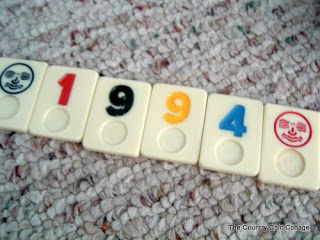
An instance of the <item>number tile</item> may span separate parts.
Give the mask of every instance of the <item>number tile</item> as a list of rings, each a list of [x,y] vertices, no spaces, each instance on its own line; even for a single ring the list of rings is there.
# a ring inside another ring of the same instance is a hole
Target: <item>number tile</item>
[[[4,58],[0,58],[0,128],[3,129],[24,132],[28,132],[30,121],[36,100],[38,96],[39,92],[48,64],[44,62]]]
[[[199,165],[203,168],[223,172],[251,176],[257,175],[259,170],[262,130],[263,112],[263,106],[262,102],[256,100],[231,96],[216,94],[211,94],[208,99],[203,137]]]
[[[135,81],[109,78],[100,78],[98,82],[97,89],[93,101],[83,142],[83,145],[86,149],[96,151],[135,157],[139,156],[140,148],[151,91],[151,85],[147,83]]]
[[[320,150],[319,146],[320,138],[319,134],[320,124],[320,114],[317,112],[290,107],[271,104],[266,104],[264,114],[263,141],[261,156],[261,166],[258,178],[260,182],[270,183],[292,187],[308,190],[315,191],[319,189],[320,173],[319,174],[320,164]]]
[[[50,66],[43,82],[30,125],[30,131],[33,135],[72,142],[81,142],[83,137],[88,115],[95,89],[98,77],[98,73],[91,70],[57,66]]]
[[[142,156],[161,160],[165,160],[179,163],[194,164],[198,163],[201,141],[204,118],[207,97],[207,93],[203,90],[194,88],[172,85],[160,84],[156,84],[153,88],[147,118],[141,149]]]

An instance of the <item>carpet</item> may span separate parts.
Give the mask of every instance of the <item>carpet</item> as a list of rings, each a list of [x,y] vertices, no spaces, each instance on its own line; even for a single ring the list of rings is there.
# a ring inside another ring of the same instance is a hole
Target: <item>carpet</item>
[[[320,1],[253,0],[243,1],[238,0],[212,1],[207,0],[159,1],[117,0],[110,1],[94,0],[65,1],[51,0],[1,0],[0,5],[0,56],[5,57],[44,61],[50,64],[92,69],[104,76],[157,83],[175,84],[205,89],[208,93],[220,93],[261,100],[265,103],[275,103],[320,111],[320,56],[319,52],[320,32]],[[141,158],[131,158],[87,151],[79,144],[58,141],[2,130],[0,134],[0,239],[7,239],[320,239],[320,191],[310,192],[261,183],[255,178],[209,171],[197,167]],[[295,229],[303,225],[307,229]]]

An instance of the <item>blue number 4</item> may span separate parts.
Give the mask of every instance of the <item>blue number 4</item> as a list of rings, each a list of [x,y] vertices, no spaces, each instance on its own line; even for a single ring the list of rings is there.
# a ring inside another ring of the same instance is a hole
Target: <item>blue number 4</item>
[[[219,128],[225,130],[233,131],[234,132],[234,136],[238,137],[242,137],[242,133],[246,133],[246,126],[244,126],[244,119],[245,111],[245,107],[241,105],[235,105],[232,109],[222,120],[219,125]]]

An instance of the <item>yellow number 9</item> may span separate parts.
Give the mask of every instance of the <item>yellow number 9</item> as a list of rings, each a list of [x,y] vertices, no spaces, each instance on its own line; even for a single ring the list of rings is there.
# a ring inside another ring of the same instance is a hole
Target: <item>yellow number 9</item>
[[[182,122],[188,115],[190,111],[190,100],[188,96],[185,93],[181,92],[172,92],[167,96],[166,101],[166,105],[169,110],[176,114],[167,113],[163,114],[163,119],[164,117],[165,121],[171,124],[174,124]],[[179,102],[178,104],[176,101],[177,99]]]

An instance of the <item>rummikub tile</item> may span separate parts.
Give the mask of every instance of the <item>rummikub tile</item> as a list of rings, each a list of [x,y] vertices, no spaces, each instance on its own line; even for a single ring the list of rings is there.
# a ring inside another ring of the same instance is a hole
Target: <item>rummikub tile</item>
[[[106,78],[100,78],[97,87],[90,113],[86,130],[83,142],[84,147],[89,150],[104,152],[121,155],[135,157],[139,156],[141,143],[149,101],[151,90],[151,85],[147,83],[129,80]]]
[[[30,131],[33,135],[55,139],[63,140],[73,142],[81,142],[82,140],[88,116],[98,77],[98,73],[91,70],[57,66],[49,67],[43,83],[30,125]]]
[[[319,124],[320,117],[319,113],[307,110],[271,104],[267,104],[265,108],[263,132],[263,141],[261,157],[261,165],[258,178],[261,182],[270,183],[309,190],[316,191],[319,187],[319,164],[320,160],[319,149],[320,138],[319,136],[320,122]]]
[[[29,128],[29,124],[43,79],[48,66],[48,63],[42,62],[5,58],[0,58],[0,128],[8,130],[12,130],[22,132],[27,132]]]
[[[197,164],[199,157],[205,110],[207,98],[207,94],[204,90],[193,88],[180,86],[161,84],[156,84],[153,88],[147,118],[141,149],[141,154],[145,157],[156,159],[165,160],[181,163],[192,164]]]
[[[256,100],[231,96],[216,94],[211,94],[208,99],[205,123],[199,165],[203,168],[223,172],[250,176],[254,176],[258,174],[260,162],[261,139],[262,135],[263,107],[262,102]]]

